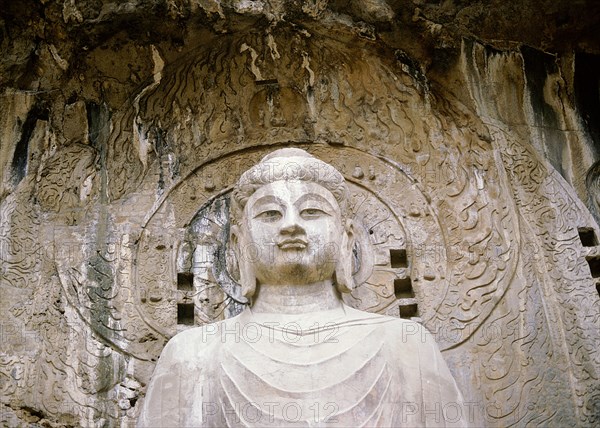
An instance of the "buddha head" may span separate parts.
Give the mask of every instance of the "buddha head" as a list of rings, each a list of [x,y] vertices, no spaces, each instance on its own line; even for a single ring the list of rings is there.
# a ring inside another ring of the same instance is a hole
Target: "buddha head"
[[[352,265],[352,250],[354,243],[352,222],[347,218],[348,189],[341,173],[331,166],[300,149],[286,148],[272,152],[241,176],[232,193],[230,242],[238,264],[242,294],[250,300],[259,284],[281,285],[301,285],[330,280],[340,292],[349,292],[353,288]]]

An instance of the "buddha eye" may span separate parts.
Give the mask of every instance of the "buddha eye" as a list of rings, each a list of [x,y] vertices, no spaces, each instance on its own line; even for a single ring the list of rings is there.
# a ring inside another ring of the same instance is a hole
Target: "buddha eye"
[[[268,210],[261,212],[255,217],[265,221],[275,221],[281,218],[282,214],[277,210]]]
[[[302,217],[307,218],[314,218],[319,217],[325,215],[327,215],[327,213],[320,209],[316,208],[306,208],[308,209],[303,209],[300,213]]]

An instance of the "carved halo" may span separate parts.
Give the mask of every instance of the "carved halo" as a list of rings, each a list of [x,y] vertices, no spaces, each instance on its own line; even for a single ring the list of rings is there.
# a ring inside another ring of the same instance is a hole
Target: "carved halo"
[[[165,194],[148,220],[138,244],[136,271],[139,295],[158,294],[137,306],[142,319],[167,338],[178,331],[176,301],[190,305],[193,301],[195,310],[194,323],[198,325],[238,313],[244,303],[234,272],[227,270],[225,260],[232,260],[225,244],[228,233],[228,193],[240,174],[256,163],[267,153],[281,146],[275,145],[230,154],[200,166],[191,174]],[[399,304],[419,306],[418,316],[426,318],[445,295],[446,277],[445,247],[437,219],[428,205],[427,198],[397,166],[352,148],[308,144],[298,145],[342,172],[350,189],[349,208],[355,216],[356,244],[354,248],[353,276],[358,286],[352,292],[343,296],[346,303],[363,310],[399,316]],[[157,248],[173,248],[168,271],[154,276]],[[177,290],[177,278],[181,275],[193,276],[193,291],[183,292]],[[175,237],[157,238],[164,230],[164,222],[167,218],[181,233]],[[397,294],[398,284],[412,287],[406,295]],[[436,251],[422,251],[426,245]],[[153,241],[171,240],[162,244]],[[398,254],[402,255],[400,262],[396,259]]]

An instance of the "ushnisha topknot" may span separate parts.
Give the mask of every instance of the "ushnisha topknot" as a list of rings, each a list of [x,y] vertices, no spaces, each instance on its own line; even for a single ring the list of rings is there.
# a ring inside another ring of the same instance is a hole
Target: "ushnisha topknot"
[[[348,189],[344,178],[341,173],[332,166],[301,149],[295,148],[283,148],[266,155],[259,163],[242,174],[232,193],[231,213],[235,223],[239,223],[245,206],[248,200],[256,190],[263,186],[277,181],[296,180],[313,182],[320,185],[331,192],[338,203],[342,215],[345,219],[348,194]]]

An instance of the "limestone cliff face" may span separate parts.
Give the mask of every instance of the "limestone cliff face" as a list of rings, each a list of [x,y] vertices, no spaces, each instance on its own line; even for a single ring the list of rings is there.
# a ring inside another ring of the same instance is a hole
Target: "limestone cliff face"
[[[112,426],[133,424],[156,360],[167,340],[179,330],[236,314],[244,302],[227,268],[228,191],[241,173],[271,149],[285,145],[301,146],[340,169],[352,186],[352,210],[363,227],[363,240],[373,258],[369,272],[356,272],[364,283],[346,301],[359,309],[421,320],[434,334],[468,402],[472,403],[474,421],[487,426],[566,425],[593,426],[599,420],[600,324],[598,221],[600,217],[600,132],[598,6],[589,2],[365,1],[124,1],[14,1],[0,7],[0,169],[1,338],[0,364],[2,423]]]

